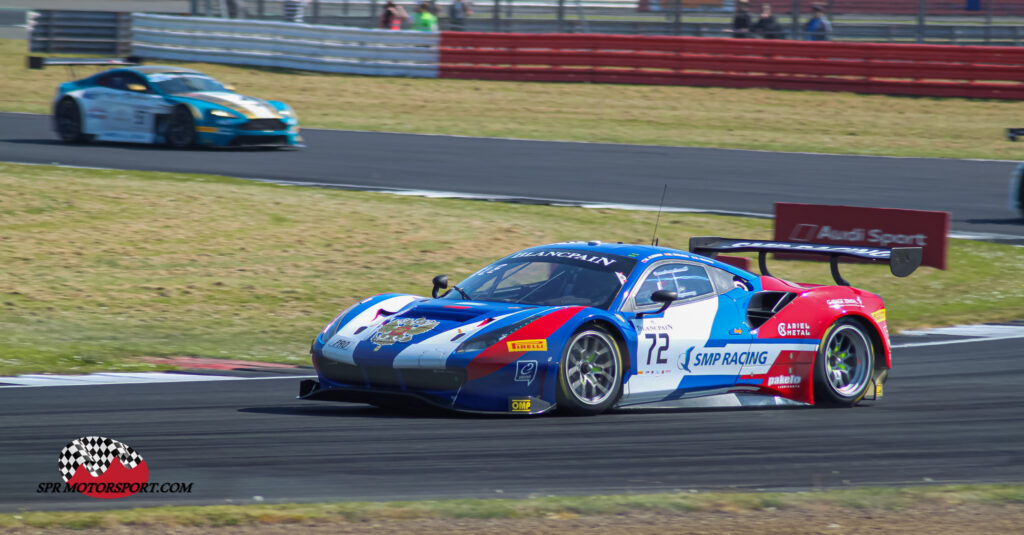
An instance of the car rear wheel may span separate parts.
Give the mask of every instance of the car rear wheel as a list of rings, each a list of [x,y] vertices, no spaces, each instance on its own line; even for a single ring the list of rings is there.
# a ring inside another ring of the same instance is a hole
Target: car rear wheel
[[[194,119],[190,110],[184,106],[177,106],[172,112],[168,121],[166,137],[168,145],[175,148],[182,149],[193,147],[195,145],[197,138]]]
[[[82,133],[82,119],[80,109],[77,103],[71,97],[66,97],[59,102],[55,111],[55,124],[58,135],[63,143],[82,143],[88,141],[90,137]]]
[[[853,406],[863,398],[871,384],[875,362],[874,347],[869,336],[862,325],[853,319],[845,318],[836,322],[827,329],[820,345],[815,363],[814,386],[816,404],[846,407]]]
[[[606,330],[591,326],[575,332],[566,348],[559,369],[559,377],[557,395],[558,406],[565,412],[578,415],[594,415],[605,411],[617,401],[622,391],[622,353],[618,343]]]

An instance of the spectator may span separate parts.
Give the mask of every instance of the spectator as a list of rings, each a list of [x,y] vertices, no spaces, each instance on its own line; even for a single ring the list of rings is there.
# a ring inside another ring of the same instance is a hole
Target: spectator
[[[227,13],[227,17],[232,19],[241,18],[247,18],[247,11],[242,0],[226,0]]]
[[[759,19],[752,28],[752,32],[759,33],[764,39],[783,39],[785,36],[781,26],[772,14],[772,5],[767,3],[762,5],[762,9]]]
[[[453,0],[448,9],[448,13],[450,24],[450,29],[456,31],[465,31],[467,16],[472,14],[472,11],[468,3],[467,3],[462,0]]]
[[[749,4],[748,0],[737,0],[736,5],[736,12],[732,24],[732,33],[734,38],[746,38],[750,36],[751,24],[751,17],[749,13]]]
[[[419,31],[438,31],[438,19],[431,10],[429,1],[423,1],[418,6],[413,17],[413,29]]]
[[[395,30],[400,30],[402,25],[403,21],[409,18],[408,14],[402,6],[396,4],[391,0],[389,0],[386,4],[382,13],[380,27],[384,29]]]
[[[832,25],[824,15],[824,8],[820,5],[813,5],[813,17],[807,22],[804,28],[805,36],[805,40],[816,41],[826,41],[830,40],[832,32]]]
[[[305,5],[309,0],[284,0],[283,7],[285,20],[292,22],[299,23],[303,23]]]

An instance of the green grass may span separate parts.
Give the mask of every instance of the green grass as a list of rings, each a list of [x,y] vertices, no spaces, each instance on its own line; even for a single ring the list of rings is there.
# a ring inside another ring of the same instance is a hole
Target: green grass
[[[792,151],[962,158],[1020,159],[1022,146],[1002,140],[1003,131],[1024,116],[1024,102],[853,95],[848,93],[596,84],[523,83],[436,79],[414,79],[350,76],[201,64],[190,64],[252,95],[283,100],[295,106],[303,126],[308,127],[664,145],[676,145]],[[33,72],[25,68],[26,42],[0,39],[0,111],[48,113],[54,88],[69,77],[62,67]],[[79,69],[80,76],[95,70]]]
[[[770,509],[796,509],[827,505],[835,509],[837,518],[841,518],[844,510],[863,509],[898,511],[925,504],[941,504],[951,506],[976,505],[1024,505],[1024,485],[963,485],[954,486],[891,488],[857,488],[814,492],[768,493],[687,492],[635,495],[617,495],[574,497],[548,497],[518,500],[504,499],[473,499],[403,502],[359,502],[225,506],[163,507],[95,512],[27,512],[0,515],[0,528],[110,528],[125,526],[137,530],[152,526],[208,527],[337,522],[363,522],[375,520],[458,519],[516,519],[613,515],[635,512],[666,513],[706,512],[739,513]]]
[[[388,291],[428,294],[433,274],[448,273],[454,282],[493,260],[518,249],[542,243],[578,239],[643,243],[650,240],[654,213],[408,197],[385,194],[279,186],[211,176],[76,169],[0,164],[0,308],[0,374],[154,369],[142,357],[181,356],[221,357],[306,364],[309,341],[336,313],[362,297]],[[843,270],[849,280],[886,298],[891,329],[1014,319],[1024,316],[1024,286],[1006,283],[1024,279],[1024,249],[972,241],[952,240],[949,271],[922,268],[908,279],[894,279],[884,266],[850,265]],[[771,236],[770,220],[690,214],[663,214],[659,233],[662,245],[685,248],[691,235],[719,235],[763,239]],[[829,283],[827,264],[778,262],[773,271],[792,280]]]

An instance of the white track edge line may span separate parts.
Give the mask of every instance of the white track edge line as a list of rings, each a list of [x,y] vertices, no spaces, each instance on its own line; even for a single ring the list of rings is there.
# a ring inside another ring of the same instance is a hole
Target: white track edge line
[[[970,343],[1007,340],[1024,338],[1024,335],[1008,335],[1010,336],[988,337],[976,338],[952,340],[930,342],[910,343],[890,346],[894,349],[921,347]]]
[[[198,375],[197,373],[196,377],[205,377],[201,379],[176,379],[172,381],[128,381],[120,382],[116,381],[104,382],[85,382],[78,384],[0,384],[0,388],[51,388],[57,386],[108,386],[114,384],[175,384],[185,382],[207,382],[230,381],[262,381],[274,379],[315,379],[316,375],[284,375],[272,377],[241,377],[230,375]],[[188,374],[173,374],[176,375],[190,375]]]

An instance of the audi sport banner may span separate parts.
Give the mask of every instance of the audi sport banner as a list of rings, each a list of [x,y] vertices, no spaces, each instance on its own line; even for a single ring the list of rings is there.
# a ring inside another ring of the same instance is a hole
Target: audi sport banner
[[[775,240],[779,241],[888,247],[919,246],[923,248],[923,265],[946,269],[948,238],[951,221],[949,212],[789,203],[775,203]]]

